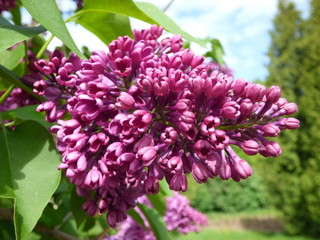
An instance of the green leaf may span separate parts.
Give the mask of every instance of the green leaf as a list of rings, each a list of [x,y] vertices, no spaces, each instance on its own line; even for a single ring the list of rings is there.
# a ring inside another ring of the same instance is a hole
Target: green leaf
[[[156,209],[150,208],[146,205],[140,204],[136,204],[145,216],[149,223],[151,227],[153,232],[158,240],[167,240],[168,238],[168,234],[166,228],[166,226],[162,217],[157,211]]]
[[[84,0],[84,9],[75,14],[75,15],[71,20],[77,21],[82,18],[88,18],[84,16],[88,14],[93,14],[93,12],[104,14],[113,13],[135,18],[141,20],[150,24],[155,24],[163,26],[165,30],[169,31],[169,32],[182,35],[186,40],[192,41],[197,43],[205,47],[204,41],[193,37],[184,31],[175,23],[162,11],[151,3],[139,2],[134,2],[131,0]],[[100,31],[98,37],[100,37],[101,33]],[[95,34],[98,32],[94,32]]]
[[[168,183],[167,184],[166,180],[161,180],[160,182],[159,180],[160,193],[162,193],[164,195],[168,197],[173,196],[173,192],[174,191],[170,190]]]
[[[158,211],[161,216],[164,216],[166,211],[166,202],[165,197],[161,194],[154,194],[156,195],[151,194],[146,196],[148,197],[148,198],[154,208]]]
[[[58,7],[55,0],[22,0],[23,5],[28,11],[34,19],[35,19],[43,26],[54,35],[59,38],[62,42],[79,56],[84,57],[83,55],[77,47],[65,25]]]
[[[12,21],[13,21],[15,25],[19,25],[20,27],[21,23],[21,15],[20,8],[18,7],[15,8],[10,11],[10,12],[12,16]]]
[[[20,81],[19,76],[18,76],[13,72],[4,67],[5,66],[0,65],[0,76],[6,80],[6,81],[10,81],[10,82],[18,87],[22,88],[25,91],[35,97],[41,100],[44,100],[44,98],[39,96],[40,95],[35,94],[31,89],[31,88],[24,84]]]
[[[144,221],[140,215],[140,214],[135,211],[135,210],[131,208],[127,213],[130,217],[138,223],[142,228],[147,229],[145,225]]]
[[[46,29],[40,26],[41,27],[31,27],[29,28],[21,26],[13,25],[8,21],[0,15],[0,51],[4,50],[10,47],[19,42],[23,41],[39,34],[46,31]]]
[[[130,25],[130,22],[128,17],[122,15],[103,12],[93,11],[95,12],[89,12],[79,17],[76,22],[78,23],[94,34],[102,41],[107,45],[108,44],[119,36],[123,36],[127,35],[132,37],[132,33]]]
[[[2,142],[1,146],[1,169],[2,171],[0,175],[7,187],[11,187],[11,195],[15,198],[14,217],[16,240],[25,239],[35,226],[50,198],[58,186],[60,179],[60,173],[57,169],[59,162],[59,155],[55,149],[55,145],[49,132],[42,126],[36,122],[32,121],[27,121],[16,127],[14,131],[0,132],[0,138]],[[0,189],[3,187],[3,182],[1,182]],[[6,179],[1,176],[6,174]]]
[[[5,80],[5,79],[0,78],[0,91],[2,91],[7,89],[13,84],[11,83],[10,82]]]
[[[62,224],[64,219],[70,211],[71,210],[65,207],[66,206],[61,205],[55,208],[54,208],[52,203],[49,203],[45,208],[38,222],[45,225],[50,228],[53,228]]]
[[[0,197],[7,198],[14,198],[15,195],[14,195],[11,172],[9,160],[10,158],[10,154],[9,150],[7,134],[6,129],[3,124],[3,120],[1,115],[0,113],[1,128],[3,129],[0,133],[0,167],[1,165],[0,174],[0,183],[1,181],[0,188]]]
[[[52,124],[45,121],[44,118],[44,112],[38,112],[36,111],[37,105],[29,105],[27,106],[21,107],[16,109],[5,111],[0,113],[1,116],[2,114],[2,118],[6,120],[11,120],[15,121],[15,125],[18,125],[23,122],[28,120],[32,120],[37,122],[46,127],[50,127],[53,125]]]
[[[77,227],[78,228],[88,220],[89,216],[83,209],[82,211],[82,206],[86,200],[84,197],[82,197],[78,196],[74,187],[71,193],[71,197],[70,201],[71,211],[75,220]]]
[[[0,65],[2,65],[7,68],[7,69],[12,70],[16,67],[24,56],[25,54],[25,49],[24,45],[20,44],[15,49],[11,50],[4,50],[0,51],[0,57],[1,55],[0,61]]]
[[[204,47],[206,47],[205,43],[202,40],[195,38],[181,29],[174,21],[170,18],[160,9],[154,5],[150,3],[144,2],[135,2],[135,5],[148,16],[157,24],[163,26],[165,30],[175,34],[180,34],[185,39],[196,43]]]
[[[210,39],[204,39],[211,44],[211,51],[209,51],[203,56],[208,57],[209,57],[213,59],[216,62],[220,64],[224,64],[223,55],[224,55],[224,51],[222,46],[219,40],[215,39]]]

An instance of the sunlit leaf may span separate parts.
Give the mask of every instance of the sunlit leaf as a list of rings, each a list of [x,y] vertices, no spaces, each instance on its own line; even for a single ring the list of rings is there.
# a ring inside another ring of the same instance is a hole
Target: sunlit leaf
[[[68,30],[63,20],[57,4],[55,0],[22,0],[22,4],[28,11],[32,16],[35,19],[43,26],[54,35],[60,39],[64,44],[79,56],[84,57],[80,51],[77,47]]]
[[[20,44],[15,49],[11,50],[4,50],[0,51],[0,57],[1,55],[0,61],[0,65],[2,65],[7,68],[7,69],[12,70],[16,67],[24,56],[25,54],[25,49],[24,45]]]
[[[132,32],[131,30],[129,18],[125,16],[106,12],[92,11],[93,12],[88,12],[77,19],[77,22],[94,34],[102,41],[107,45],[108,44],[119,36],[126,36],[124,35],[132,36]]]
[[[137,205],[147,219],[151,227],[153,232],[158,240],[168,240],[168,234],[166,228],[166,226],[162,217],[157,211],[157,210],[153,208],[149,208],[147,205],[141,204],[139,204]]]
[[[60,173],[57,169],[59,162],[59,155],[55,149],[55,145],[49,132],[41,125],[33,121],[26,121],[15,128],[15,131],[4,131],[0,132],[0,136],[1,146],[0,150],[1,158],[0,157],[1,165],[1,180],[0,191],[3,197],[12,197],[15,199],[14,210],[14,219],[16,239],[24,239],[32,230],[36,224],[49,200],[59,184],[60,178]],[[10,189],[12,190],[4,192],[3,187],[4,183],[6,185],[5,189]]]
[[[11,47],[15,44],[35,36],[41,33],[46,31],[46,29],[40,26],[41,27],[29,27],[31,28],[21,26],[13,25],[8,21],[0,15],[0,51],[4,50]]]

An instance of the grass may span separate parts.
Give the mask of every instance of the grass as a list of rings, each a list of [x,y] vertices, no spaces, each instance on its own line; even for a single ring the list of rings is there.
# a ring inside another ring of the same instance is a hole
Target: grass
[[[179,240],[314,240],[316,239],[302,236],[290,236],[283,233],[266,233],[251,231],[246,231],[220,230],[206,229],[204,230],[203,230],[198,233],[193,233],[193,232],[186,235],[172,235],[170,239]]]
[[[170,239],[175,240],[315,240],[317,239],[305,236],[292,236],[285,233],[280,232],[274,233],[254,231],[255,228],[239,230],[235,228],[233,230],[230,225],[228,230],[228,224],[225,229],[223,228],[213,229],[211,226],[220,221],[228,223],[230,220],[239,219],[252,219],[252,220],[271,217],[271,218],[275,218],[278,214],[276,210],[266,209],[252,212],[230,213],[211,213],[207,214],[209,222],[209,226],[203,230],[198,233],[192,232],[186,235],[175,233],[170,233]]]
[[[229,213],[219,212],[207,213],[206,215],[208,216],[209,220],[225,220],[237,218],[238,219],[249,219],[263,217],[275,217],[279,214],[278,213],[276,210],[269,208],[268,209],[254,210],[256,211],[248,212],[243,212]]]

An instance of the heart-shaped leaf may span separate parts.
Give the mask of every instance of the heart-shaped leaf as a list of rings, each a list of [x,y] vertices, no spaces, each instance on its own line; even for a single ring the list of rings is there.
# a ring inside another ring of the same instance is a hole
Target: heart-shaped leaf
[[[15,128],[15,131],[5,131],[5,127],[0,133],[0,160],[1,170],[0,178],[1,182],[0,187],[0,197],[15,198],[14,211],[14,220],[16,236],[17,240],[24,239],[30,233],[36,224],[52,195],[58,186],[60,179],[60,173],[57,169],[59,162],[59,155],[55,149],[55,145],[49,132],[43,126],[36,122],[32,121],[26,121]]]

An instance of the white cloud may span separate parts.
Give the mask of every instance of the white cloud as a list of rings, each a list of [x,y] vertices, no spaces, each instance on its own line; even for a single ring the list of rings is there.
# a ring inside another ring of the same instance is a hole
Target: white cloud
[[[202,38],[208,36],[219,39],[224,47],[226,54],[225,58],[230,67],[234,69],[236,77],[243,77],[248,80],[252,81],[258,78],[264,79],[267,73],[265,65],[269,62],[266,54],[270,41],[268,32],[272,29],[272,20],[277,10],[277,0],[260,1],[252,0],[201,0],[197,1],[191,0],[176,0],[167,12],[170,17],[187,32],[196,37]],[[297,7],[305,12],[308,10],[308,0],[296,0]],[[156,5],[158,1],[148,0]]]

